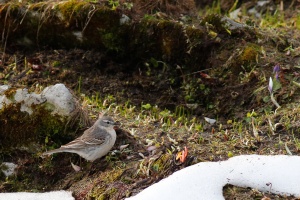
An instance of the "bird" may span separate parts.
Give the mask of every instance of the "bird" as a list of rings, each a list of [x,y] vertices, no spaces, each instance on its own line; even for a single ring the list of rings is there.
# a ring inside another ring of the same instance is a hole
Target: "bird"
[[[92,162],[99,158],[105,156],[111,149],[114,145],[116,140],[116,132],[113,127],[118,124],[109,116],[105,116],[104,114],[100,114],[98,120],[88,129],[84,131],[83,135],[70,142],[66,144],[61,146],[60,148],[44,152],[41,157],[49,156],[55,153],[67,152],[71,153],[75,153],[88,161]]]

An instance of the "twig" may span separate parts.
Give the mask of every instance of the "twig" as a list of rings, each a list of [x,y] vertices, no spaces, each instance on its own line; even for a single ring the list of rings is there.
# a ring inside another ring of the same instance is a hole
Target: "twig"
[[[191,75],[196,74],[200,72],[207,71],[213,68],[209,68],[207,69],[206,69],[194,72],[189,74],[181,75],[181,77],[183,77]]]
[[[85,30],[89,23],[92,18],[92,17],[96,12],[97,10],[95,6],[93,5],[92,7],[94,8],[90,11],[89,12],[87,18],[87,22],[86,22],[84,27],[82,31],[83,34]]]

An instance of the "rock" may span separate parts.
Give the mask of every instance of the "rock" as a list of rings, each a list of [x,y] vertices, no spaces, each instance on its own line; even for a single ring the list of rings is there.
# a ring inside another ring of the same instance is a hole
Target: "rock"
[[[67,88],[62,84],[56,84],[56,85],[45,88],[41,94],[46,98],[47,102],[55,106],[54,110],[53,110],[52,114],[57,114],[65,116],[71,115],[70,114],[75,108],[75,102],[73,96]]]
[[[71,127],[66,127],[66,125],[71,118],[71,113],[76,109],[75,99],[69,90],[62,84],[57,84],[45,88],[41,93],[29,92],[27,88],[18,89],[5,85],[0,86],[0,135],[1,147],[5,149],[15,149],[24,150],[28,152],[36,152],[39,144],[44,143],[47,138],[55,134],[56,137],[63,138],[72,133]]]
[[[47,99],[43,98],[43,96],[39,94],[33,93],[29,94],[27,89],[17,89],[14,98],[14,102],[19,103],[21,104],[20,111],[25,112],[26,112],[31,115],[33,112],[31,107],[35,105],[41,104],[47,101]]]
[[[12,175],[15,174],[15,170],[17,167],[17,165],[13,163],[9,162],[3,162],[0,166],[0,168],[4,175],[7,177]]]
[[[28,89],[19,89],[15,90],[15,94],[12,96],[13,91],[9,92],[9,98],[4,92],[9,90],[10,86],[4,85],[0,86],[0,94],[2,94],[0,97],[0,111],[4,107],[9,105],[13,103],[14,104],[20,104],[20,111],[27,112],[30,116],[33,112],[33,108],[37,105],[45,106],[49,110],[50,110],[52,115],[57,114],[63,116],[68,116],[75,108],[75,103],[74,99],[72,95],[66,87],[62,84],[55,84],[57,85],[47,87],[43,90],[41,94],[32,93],[28,93]]]
[[[3,85],[1,86],[0,87],[0,94],[2,94],[11,87],[8,85]]]

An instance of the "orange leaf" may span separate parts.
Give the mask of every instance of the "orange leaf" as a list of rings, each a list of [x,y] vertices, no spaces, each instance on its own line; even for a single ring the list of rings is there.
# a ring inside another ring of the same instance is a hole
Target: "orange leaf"
[[[185,149],[182,151],[180,159],[181,163],[185,162],[187,157],[188,153],[187,147],[185,145]]]

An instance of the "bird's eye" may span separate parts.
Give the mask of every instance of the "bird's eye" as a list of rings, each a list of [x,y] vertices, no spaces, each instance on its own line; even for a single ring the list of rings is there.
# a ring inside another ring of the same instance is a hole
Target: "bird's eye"
[[[104,123],[108,124],[112,123],[108,120],[103,120]]]

